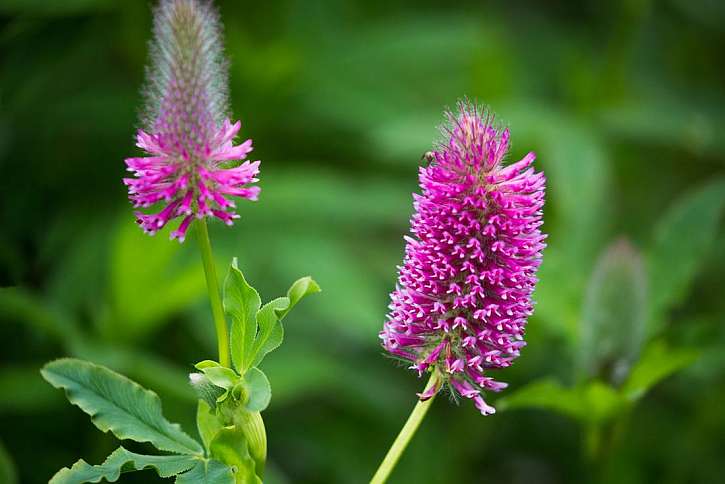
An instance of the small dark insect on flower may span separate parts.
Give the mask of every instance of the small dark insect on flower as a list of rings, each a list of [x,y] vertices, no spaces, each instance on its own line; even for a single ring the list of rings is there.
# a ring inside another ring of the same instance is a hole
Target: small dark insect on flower
[[[428,151],[422,155],[420,159],[424,160],[428,163],[432,163],[435,159],[435,153],[432,151]]]

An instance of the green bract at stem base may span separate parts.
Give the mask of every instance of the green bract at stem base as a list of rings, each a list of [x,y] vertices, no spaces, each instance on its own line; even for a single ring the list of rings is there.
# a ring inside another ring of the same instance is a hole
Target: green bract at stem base
[[[229,336],[223,309],[219,284],[216,273],[206,221],[204,218],[195,221],[198,241],[201,253],[213,317],[216,330],[219,354],[219,363],[225,367],[230,367],[231,363],[230,358]]]
[[[429,409],[436,395],[425,401],[418,401],[412,412],[384,458],[370,482],[372,484],[384,484],[393,470]],[[426,385],[425,391],[437,384],[440,377],[438,370],[434,369]]]

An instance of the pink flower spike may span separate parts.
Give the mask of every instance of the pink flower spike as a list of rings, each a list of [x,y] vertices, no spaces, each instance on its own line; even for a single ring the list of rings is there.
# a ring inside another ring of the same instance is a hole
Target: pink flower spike
[[[238,216],[234,211],[236,204],[228,196],[257,201],[261,189],[256,184],[260,161],[244,161],[252,149],[252,140],[248,139],[235,146],[233,141],[242,127],[239,121],[232,123],[225,114],[228,110],[226,69],[222,49],[218,16],[211,2],[199,0],[161,0],[154,12],[154,35],[147,87],[147,105],[144,128],[136,133],[136,144],[147,156],[126,158],[125,163],[132,176],[122,180],[135,207],[151,207],[163,201],[167,204],[158,214],[137,213],[137,222],[148,234],[153,234],[175,218],[184,217],[178,229],[170,235],[182,242],[192,218],[215,217],[230,225]]]
[[[441,129],[445,138],[427,158],[430,164],[419,169],[421,193],[413,195],[414,214],[411,219],[411,234],[407,236],[404,261],[399,270],[397,286],[391,294],[390,310],[380,334],[383,347],[400,358],[411,362],[416,370],[438,371],[441,380],[455,394],[472,400],[482,414],[489,415],[496,411],[482,397],[486,391],[502,391],[507,384],[496,381],[489,373],[509,367],[523,348],[526,323],[534,308],[532,297],[546,237],[540,230],[544,200],[545,177],[533,169],[535,154],[530,152],[520,161],[506,165],[504,161],[510,144],[510,132],[493,126],[491,114],[467,102],[460,102],[457,113],[447,112],[448,124]],[[399,335],[416,335],[415,345]]]

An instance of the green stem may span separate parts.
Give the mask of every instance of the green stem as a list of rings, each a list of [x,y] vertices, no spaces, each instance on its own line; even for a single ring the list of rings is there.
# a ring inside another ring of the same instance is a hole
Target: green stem
[[[219,354],[219,363],[225,367],[230,367],[229,337],[223,309],[220,290],[213,259],[211,246],[206,222],[204,218],[196,220],[197,230],[197,234],[205,273],[211,308],[216,330]]]
[[[418,401],[412,412],[371,480],[369,484],[381,484],[385,483],[429,409],[435,397],[435,396],[425,401]],[[434,385],[438,385],[438,380],[440,377],[437,370],[434,370],[425,388],[426,391]]]

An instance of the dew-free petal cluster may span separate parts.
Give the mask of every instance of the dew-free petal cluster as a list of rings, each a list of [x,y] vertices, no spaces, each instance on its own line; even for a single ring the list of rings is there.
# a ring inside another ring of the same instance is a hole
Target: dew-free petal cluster
[[[227,79],[218,16],[210,2],[199,0],[162,0],[154,12],[154,37],[151,47],[151,63],[147,73],[145,127],[137,132],[136,143],[146,156],[127,158],[125,164],[134,177],[124,178],[134,207],[151,209],[136,212],[137,223],[149,234],[153,234],[175,219],[182,219],[170,237],[183,241],[193,218],[215,217],[230,225],[236,217],[234,198],[256,200],[261,190],[254,183],[258,181],[259,161],[244,161],[253,148],[251,139],[235,145],[234,141],[241,127],[240,122],[232,123],[227,116]]]
[[[447,113],[449,124],[443,128],[444,140],[435,151],[426,155],[431,163],[418,171],[422,194],[414,194],[414,214],[411,220],[411,235],[407,236],[404,263],[399,269],[398,283],[391,295],[390,312],[380,335],[385,349],[397,358],[407,361],[422,375],[426,371],[438,371],[442,378],[440,384],[419,395],[422,400],[432,397],[446,384],[454,395],[471,399],[483,415],[496,412],[484,399],[484,391],[501,391],[507,385],[494,379],[489,372],[510,366],[524,345],[525,325],[533,310],[532,296],[546,236],[541,231],[545,183],[544,174],[533,169],[534,153],[529,153],[520,161],[505,166],[504,162],[509,146],[509,129],[497,129],[486,112],[467,102],[460,102],[458,114]]]

